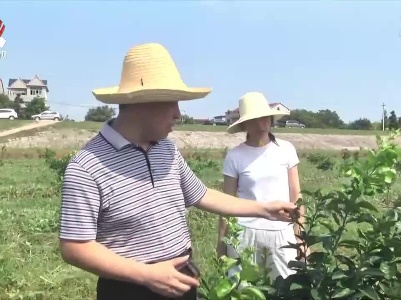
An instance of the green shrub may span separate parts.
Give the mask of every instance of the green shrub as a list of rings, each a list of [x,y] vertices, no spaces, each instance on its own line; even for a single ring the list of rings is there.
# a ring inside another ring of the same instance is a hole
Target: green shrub
[[[59,190],[61,187],[65,171],[69,162],[71,159],[76,153],[76,151],[73,151],[66,155],[61,158],[56,158],[56,153],[52,150],[46,148],[45,153],[43,156],[45,160],[46,165],[57,175],[57,182],[59,186]]]
[[[318,153],[312,153],[307,156],[307,159],[311,164],[315,165],[317,169],[325,171],[332,170],[333,170],[336,163],[335,164],[335,160],[326,154]]]
[[[297,272],[284,279],[280,276],[273,282],[269,282],[265,269],[258,267],[249,260],[252,249],[248,249],[242,253],[238,259],[223,257],[216,262],[217,277],[212,281],[202,282],[201,297],[208,300],[223,299],[272,299],[276,300],[331,299],[400,299],[401,291],[401,209],[378,207],[370,202],[371,197],[387,193],[396,178],[396,165],[401,155],[400,147],[393,141],[398,132],[391,132],[388,138],[377,138],[378,150],[370,150],[366,158],[348,161],[340,167],[340,175],[349,179],[340,189],[327,193],[302,191],[311,198],[303,201],[307,209],[306,223],[300,236],[301,243],[288,245],[288,247],[297,248],[305,246],[311,250],[311,255],[289,263],[289,267]],[[236,248],[238,244],[238,234],[241,229],[233,218],[228,218],[229,233],[224,242]],[[349,228],[357,224],[357,237],[349,240],[343,235]],[[227,271],[235,265],[242,267],[233,278],[228,278]]]

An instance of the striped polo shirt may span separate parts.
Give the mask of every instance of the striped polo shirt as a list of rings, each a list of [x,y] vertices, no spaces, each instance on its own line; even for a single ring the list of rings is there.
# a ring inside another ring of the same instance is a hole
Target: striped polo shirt
[[[177,148],[170,140],[166,139],[153,143],[147,151],[130,143],[111,127],[108,120],[97,135],[93,138],[71,159],[66,169],[63,182],[59,238],[69,240],[88,241],[95,240],[123,257],[132,258],[143,263],[156,262],[173,258],[181,254],[191,246],[190,235],[186,218],[186,209],[200,201],[207,191],[206,187],[192,172]]]

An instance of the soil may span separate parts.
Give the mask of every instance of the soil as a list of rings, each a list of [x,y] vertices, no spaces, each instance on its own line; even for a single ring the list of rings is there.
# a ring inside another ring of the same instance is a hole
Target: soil
[[[85,130],[73,129],[54,129],[50,128],[47,130],[34,135],[20,138],[10,139],[6,142],[0,145],[4,145],[8,148],[42,148],[46,147],[56,149],[77,149],[81,147],[92,137],[97,133]],[[277,138],[284,139],[292,142],[297,149],[316,149],[339,150],[346,148],[350,150],[357,150],[361,148],[376,148],[376,140],[375,136],[339,135],[334,135],[281,133],[276,135]],[[241,133],[230,135],[224,132],[201,132],[175,131],[170,134],[169,138],[174,141],[180,149],[185,148],[232,148],[245,140],[245,134]],[[397,140],[401,145],[401,137]]]

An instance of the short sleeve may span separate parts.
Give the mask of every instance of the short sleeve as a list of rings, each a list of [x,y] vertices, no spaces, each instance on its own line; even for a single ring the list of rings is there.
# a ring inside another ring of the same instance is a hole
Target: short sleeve
[[[287,153],[288,157],[288,169],[289,169],[295,166],[300,162],[296,149],[293,145],[292,143],[288,143],[288,149]]]
[[[78,163],[71,160],[66,169],[63,180],[62,193],[59,236],[61,239],[80,240],[95,240],[97,235],[97,225],[99,210],[101,206],[101,199],[98,187],[92,176]]]
[[[196,204],[203,198],[207,191],[207,188],[197,176],[193,172],[189,167],[185,160],[177,148],[175,148],[175,155],[178,163],[180,175],[181,188],[184,196],[186,208]]]
[[[235,161],[231,152],[227,152],[226,156],[223,163],[223,175],[230,176],[228,177],[238,178],[239,175],[237,170]]]

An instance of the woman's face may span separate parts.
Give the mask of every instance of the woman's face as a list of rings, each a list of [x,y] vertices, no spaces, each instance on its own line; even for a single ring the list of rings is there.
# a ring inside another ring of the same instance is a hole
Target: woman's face
[[[250,135],[255,134],[267,133],[270,131],[272,124],[272,117],[268,116],[270,117],[263,117],[246,121],[244,124],[245,129]]]

